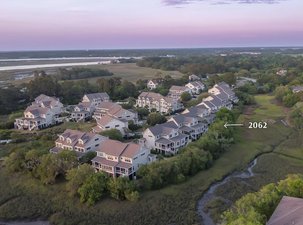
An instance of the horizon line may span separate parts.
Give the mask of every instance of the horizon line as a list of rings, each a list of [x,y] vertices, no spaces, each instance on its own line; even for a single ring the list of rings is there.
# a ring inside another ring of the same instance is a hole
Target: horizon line
[[[303,48],[303,45],[294,46],[290,46],[283,45],[279,46],[236,46],[208,47],[160,47],[132,48],[106,48],[102,49],[98,48],[86,49],[52,49],[54,50],[48,49],[40,49],[12,50],[6,50],[4,51],[0,50],[0,53],[19,52],[44,52],[49,51],[47,52],[64,51],[112,51],[141,50],[177,50],[198,49],[232,49],[251,48],[255,49],[260,48],[266,48],[268,49],[273,48],[271,49],[280,48]]]

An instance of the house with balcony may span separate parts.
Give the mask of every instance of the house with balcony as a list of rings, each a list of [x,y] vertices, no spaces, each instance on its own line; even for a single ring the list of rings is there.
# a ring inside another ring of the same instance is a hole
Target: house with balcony
[[[107,173],[113,177],[118,177],[122,176],[125,177],[129,177],[130,179],[135,178],[137,170],[143,165],[147,164],[149,161],[149,156],[150,152],[147,148],[142,145],[134,143],[124,143],[114,140],[107,139],[99,146],[97,150],[97,155],[92,161],[92,165],[96,171],[102,171]]]
[[[171,121],[162,124],[158,124],[152,127],[147,128],[143,133],[143,137],[145,141],[145,146],[150,149],[153,149],[158,152],[162,154],[169,155],[174,155],[178,153],[178,152],[181,148],[186,146],[190,140],[190,139],[189,135],[179,132],[179,128],[176,124],[175,122]]]
[[[89,151],[94,151],[98,148],[101,143],[108,139],[107,137],[101,136],[101,135],[89,132],[84,132],[77,130],[66,129],[63,133],[59,135],[57,140],[55,142],[55,147],[54,147],[49,151],[52,153],[57,154],[65,150],[75,151],[78,157],[79,158]]]
[[[82,102],[84,103],[88,102],[92,104],[93,106],[97,106],[103,102],[107,102],[110,101],[110,98],[108,94],[104,92],[102,93],[97,93],[85,94],[83,97]]]
[[[204,89],[205,91],[206,86],[200,81],[192,81],[190,82],[184,86],[188,88],[189,88],[191,93],[194,95],[199,95]]]
[[[135,124],[139,123],[138,122],[138,114],[137,112],[133,110],[129,110],[125,109],[120,105],[116,103],[112,102],[103,102],[98,106],[96,108],[93,117],[94,119],[99,120],[103,117],[107,115],[117,119],[130,122],[131,121]]]
[[[148,92],[142,92],[138,97],[136,101],[136,107],[145,108],[146,108],[150,111],[154,110],[163,114],[168,114],[183,109],[183,104],[177,99],[169,97],[165,97],[158,93]]]
[[[120,131],[123,136],[125,136],[128,130],[128,121],[122,119],[118,119],[109,115],[104,115],[106,116],[103,116],[99,119],[96,120],[97,124],[97,126],[93,128],[93,132],[95,133],[99,133],[108,130],[115,129]]]
[[[239,100],[236,95],[234,91],[232,90],[228,84],[224,82],[220,82],[220,83],[214,85],[214,87],[208,90],[208,94],[209,93],[212,95],[216,95],[214,96],[221,95],[226,95],[228,100],[234,103],[237,103]]]
[[[87,94],[83,96],[82,100],[79,104],[75,106],[71,114],[71,120],[78,122],[83,121],[89,120],[92,116],[97,107],[101,104],[105,102],[109,102],[111,100],[110,99],[107,93],[94,93],[92,94]]]
[[[191,81],[198,81],[202,79],[198,76],[194,74],[190,75],[189,74],[188,80]]]
[[[169,90],[168,96],[175,99],[180,99],[182,94],[186,92],[187,92],[192,95],[191,89],[189,87],[185,86],[179,86],[173,85]]]
[[[182,112],[183,115],[187,115],[197,117],[200,122],[203,122],[208,124],[209,125],[214,121],[215,117],[215,116],[212,112],[210,108],[206,107],[203,103],[202,105],[198,105],[187,109]]]
[[[153,90],[160,86],[163,80],[161,79],[150,79],[152,80],[148,80],[147,84],[147,88],[150,90]]]
[[[37,130],[45,128],[57,124],[61,122],[60,115],[63,111],[63,105],[59,99],[42,94],[38,96],[30,106],[28,106],[24,112],[24,117],[16,119],[14,125],[15,129],[26,130]]]
[[[190,140],[193,141],[194,141],[200,138],[204,132],[205,133],[208,129],[208,124],[204,122],[201,122],[198,117],[187,114],[180,114],[174,116],[168,120],[173,122],[178,126],[179,130],[180,133],[183,134],[188,135]]]

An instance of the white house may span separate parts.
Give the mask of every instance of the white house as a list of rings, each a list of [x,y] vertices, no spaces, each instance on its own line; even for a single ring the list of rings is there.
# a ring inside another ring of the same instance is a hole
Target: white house
[[[116,103],[110,102],[104,102],[97,106],[93,116],[94,119],[98,120],[102,118],[103,116],[108,115],[117,119],[126,121],[130,122],[131,121],[135,123],[133,124],[137,124],[138,122],[138,114],[136,111],[124,109],[123,108],[122,106]]]
[[[42,94],[43,95],[38,96],[32,104],[33,105],[28,106],[24,112],[24,117],[15,119],[14,128],[19,129],[36,130],[45,128],[58,123],[62,121],[60,119],[59,117],[63,110],[63,105],[58,99],[54,97],[50,97]]]
[[[231,102],[237,103],[239,100],[235,94],[235,93],[230,87],[227,83],[223,82],[218,83],[220,84],[215,84],[213,88],[209,89],[208,92],[209,93],[213,95],[218,95],[222,94],[227,95],[228,100],[233,101]]]
[[[160,153],[168,155],[173,155],[178,153],[179,149],[185,146],[186,146],[189,141],[189,136],[185,134],[180,133],[179,131],[179,127],[172,121],[162,124],[158,124],[152,127],[147,128],[143,133],[143,137],[145,141],[145,146],[150,149],[153,149]]]
[[[292,92],[295,93],[303,92],[303,86],[295,86],[291,87]]]
[[[150,90],[156,89],[161,83],[162,81],[162,79],[150,79],[152,80],[148,80],[147,84],[147,88]]]
[[[190,75],[189,75],[188,79],[190,80],[188,81],[199,81],[200,79],[200,77],[194,74]]]
[[[179,86],[173,85],[169,90],[168,96],[175,99],[180,99],[181,95],[186,92],[189,92],[187,93],[192,94],[190,88],[189,88],[185,86]]]
[[[83,96],[82,100],[79,104],[75,106],[73,111],[71,114],[71,119],[77,122],[82,121],[84,121],[90,119],[96,108],[96,107],[105,102],[109,102],[111,100],[110,99],[107,93],[95,93],[91,94],[87,94]]]
[[[165,114],[174,112],[182,109],[183,107],[182,103],[177,99],[162,96],[161,94],[150,92],[142,92],[138,97],[136,101],[136,107],[145,108],[146,108],[150,111],[154,110],[161,113]]]
[[[83,103],[88,102],[95,106],[97,106],[103,102],[107,102],[110,101],[110,98],[108,94],[104,92],[103,93],[99,93],[85,94],[82,100]]]
[[[187,84],[185,86],[190,89],[190,90],[193,95],[197,95],[201,93],[206,88],[204,84],[200,81],[194,81],[190,82]]]
[[[179,130],[182,134],[184,134],[188,135],[190,140],[194,141],[201,137],[203,133],[204,133],[208,130],[208,126],[207,123],[200,122],[199,118],[195,116],[192,116],[188,114],[180,114],[174,116],[168,120],[173,122],[178,126]]]
[[[96,150],[101,143],[108,139],[108,138],[97,134],[88,132],[84,132],[77,130],[66,129],[64,133],[61,134],[55,142],[55,147],[51,149],[50,150],[51,153],[55,153],[55,154],[59,153],[64,150],[76,151],[78,157],[82,156],[86,153],[90,151],[96,151]]]
[[[101,133],[100,132],[112,129],[116,129],[120,131],[122,135],[125,135],[126,132],[128,127],[128,121],[120,120],[108,115],[106,115],[96,120],[97,122],[97,126],[93,128],[93,132],[97,133]]]
[[[97,151],[97,155],[92,161],[92,165],[96,171],[101,171],[105,172],[114,177],[124,176],[123,177],[135,178],[136,172],[142,165],[147,164],[150,152],[147,148],[141,145],[134,143],[123,143],[118,141],[112,140],[106,140],[98,147]]]

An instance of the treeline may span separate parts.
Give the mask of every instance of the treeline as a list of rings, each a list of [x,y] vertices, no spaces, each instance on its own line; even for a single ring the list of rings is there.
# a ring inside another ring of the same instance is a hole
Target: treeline
[[[192,73],[200,75],[219,73],[232,72],[236,73],[241,72],[241,74],[250,73],[246,75],[252,76],[253,74],[258,75],[262,75],[258,72],[266,70],[273,72],[280,68],[292,68],[292,71],[288,72],[293,73],[299,72],[303,70],[303,62],[302,57],[295,57],[286,55],[282,55],[265,54],[257,56],[255,55],[242,55],[230,55],[226,56],[212,55],[208,55],[197,57],[175,57],[171,58],[165,57],[151,57],[145,58],[137,62],[137,66],[156,68],[154,69],[171,70],[177,70],[184,73]]]
[[[98,77],[111,76],[114,74],[106,70],[100,69],[82,68],[74,68],[70,69],[60,68],[54,76],[59,80],[66,80],[85,79],[85,78]]]
[[[54,76],[47,75],[40,71],[39,74],[34,77],[34,79],[29,82],[18,87],[11,86],[6,89],[0,89],[0,114],[8,114],[17,110],[22,109],[32,101],[36,97],[42,94],[59,97],[62,102],[66,104],[76,104],[80,101],[84,94],[90,93],[103,92],[108,93],[112,100],[122,100],[130,98],[137,98],[141,90],[147,90],[146,87],[147,80],[138,80],[136,84],[126,80],[121,80],[121,78],[114,77],[108,78],[99,78],[95,83],[91,83],[84,79],[79,81],[67,80],[62,81]],[[163,85],[155,91],[165,95],[168,93],[169,88],[173,85],[184,85],[188,79],[185,76],[178,79],[174,79],[170,76],[163,77]]]
[[[173,58],[153,57],[145,58],[137,62],[137,66],[156,68],[154,69],[171,70],[177,70],[185,74],[196,74],[202,77],[209,76],[208,84],[211,86],[216,83],[223,80],[231,85],[235,84],[237,77],[248,77],[257,79],[258,93],[269,93],[274,91],[277,86],[293,83],[303,83],[303,57],[295,57],[287,55],[282,55],[264,54],[262,55],[232,55],[226,56],[208,55],[197,57],[177,57]],[[276,73],[283,68],[287,70],[287,76],[280,76]]]
[[[228,148],[233,141],[234,130],[233,128],[229,129],[224,128],[225,122],[235,122],[237,115],[235,112],[225,109],[221,109],[216,116],[216,121],[210,126],[208,131],[198,140],[191,143],[183,149],[180,152],[177,156],[163,160],[158,161],[151,164],[142,166],[137,173],[139,186],[144,189],[158,189],[167,185],[179,183],[185,181],[188,177],[193,175],[202,170],[205,170],[211,167],[214,160],[218,159]]]
[[[101,78],[97,80],[95,84],[90,84],[87,80],[73,81],[66,81],[60,82],[52,76],[42,75],[37,77],[25,85],[26,89],[26,93],[31,100],[43,93],[47,95],[59,97],[64,103],[69,104],[75,104],[80,101],[84,94],[90,93],[101,92],[107,92],[112,99],[119,99],[121,100],[130,97],[137,97],[138,93],[137,88],[134,84],[126,80],[122,81],[121,78]]]
[[[283,196],[287,196],[294,197],[303,198],[303,179],[302,175],[290,175],[284,180],[282,180],[276,184],[269,184],[263,187],[260,191],[253,193],[247,194],[237,201],[233,207],[233,208],[227,211],[223,215],[223,223],[221,223],[225,225],[244,224],[265,225],[271,216]]]

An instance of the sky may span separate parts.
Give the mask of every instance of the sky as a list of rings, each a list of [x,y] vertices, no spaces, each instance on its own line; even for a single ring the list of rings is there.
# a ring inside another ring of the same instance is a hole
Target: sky
[[[229,47],[256,47],[279,46],[303,46],[303,0],[297,0],[42,0],[1,0],[0,9],[0,51],[33,50],[53,50],[92,49],[128,49],[151,48],[188,48]]]

